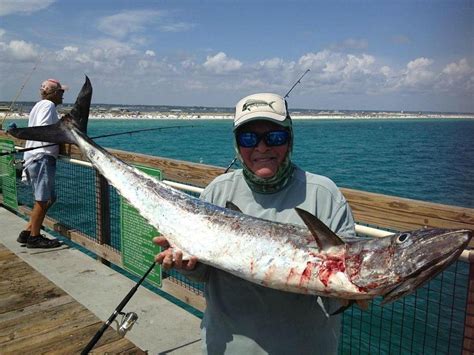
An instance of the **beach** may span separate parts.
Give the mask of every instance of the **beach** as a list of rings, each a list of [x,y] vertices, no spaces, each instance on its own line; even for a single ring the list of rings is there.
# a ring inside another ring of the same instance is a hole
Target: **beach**
[[[324,111],[307,113],[290,111],[291,117],[296,120],[316,120],[320,119],[324,120],[357,119],[474,119],[474,113],[432,113],[394,112],[388,112],[384,111],[376,112],[353,111],[351,112],[330,112]],[[151,111],[147,112],[123,110],[97,110],[91,109],[90,114],[90,119],[126,119],[149,120],[210,120],[233,119],[234,115],[230,112],[194,112],[186,110],[182,112],[172,111]],[[8,119],[28,119],[28,112],[0,112],[0,120],[4,117]],[[66,114],[70,110],[64,109],[58,109],[60,115]]]

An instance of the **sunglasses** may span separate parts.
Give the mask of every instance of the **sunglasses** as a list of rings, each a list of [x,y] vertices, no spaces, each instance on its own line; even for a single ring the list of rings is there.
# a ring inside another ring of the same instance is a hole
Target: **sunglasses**
[[[253,148],[257,146],[263,138],[266,145],[270,147],[276,146],[280,146],[286,144],[289,140],[289,132],[285,130],[274,130],[276,131],[271,131],[261,134],[253,132],[242,132],[238,133],[236,137],[239,146],[246,148]]]

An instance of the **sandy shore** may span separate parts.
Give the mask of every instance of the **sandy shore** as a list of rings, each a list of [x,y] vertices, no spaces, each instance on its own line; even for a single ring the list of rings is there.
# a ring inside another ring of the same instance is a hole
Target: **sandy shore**
[[[340,113],[336,114],[332,113],[325,113],[308,115],[296,113],[291,114],[292,118],[296,120],[302,119],[307,120],[313,120],[322,119],[326,120],[349,119],[474,119],[474,114],[455,114],[433,113],[418,113],[372,112],[370,113]],[[98,112],[90,111],[90,119],[127,119],[150,120],[212,120],[233,119],[233,114],[227,113],[187,113],[161,112],[105,112]],[[10,113],[0,112],[0,119],[6,116],[8,120],[17,119],[28,119],[28,113]],[[60,110],[60,114],[66,113]]]

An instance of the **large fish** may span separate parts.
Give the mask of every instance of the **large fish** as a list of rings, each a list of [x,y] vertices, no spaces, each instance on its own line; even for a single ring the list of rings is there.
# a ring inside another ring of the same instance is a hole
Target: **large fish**
[[[342,240],[313,215],[300,209],[296,209],[307,227],[273,222],[245,215],[234,209],[219,207],[188,195],[172,188],[118,159],[87,137],[86,132],[88,115],[92,93],[92,87],[88,77],[79,94],[73,110],[54,125],[37,128],[10,129],[9,133],[18,138],[59,143],[75,143],[97,170],[155,227],[167,238],[171,245],[187,254],[196,256],[201,262],[223,270],[254,283],[277,289],[293,292],[349,299],[370,299],[380,295],[384,297],[384,303],[397,299],[411,292],[443,270],[459,256],[472,237],[472,230],[425,229],[397,234],[378,239],[358,238]]]

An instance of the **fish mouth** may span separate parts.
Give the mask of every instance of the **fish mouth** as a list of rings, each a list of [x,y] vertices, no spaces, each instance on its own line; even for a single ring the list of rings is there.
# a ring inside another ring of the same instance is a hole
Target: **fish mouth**
[[[473,234],[473,231],[461,231],[466,233],[467,238],[465,242],[458,247],[453,249],[447,255],[445,254],[433,259],[408,276],[404,281],[397,285],[384,295],[381,304],[382,305],[392,302],[412,292],[419,287],[433,278],[439,273],[445,269],[455,261],[456,261],[468,244]]]

